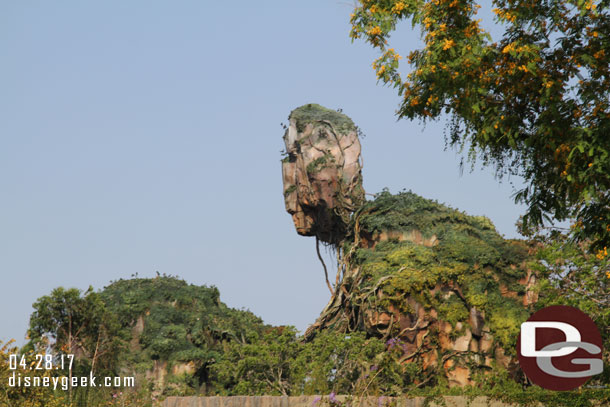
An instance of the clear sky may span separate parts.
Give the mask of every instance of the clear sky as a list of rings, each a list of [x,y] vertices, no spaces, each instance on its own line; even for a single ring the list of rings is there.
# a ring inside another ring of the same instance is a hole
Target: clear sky
[[[496,182],[490,169],[459,175],[459,154],[444,150],[443,123],[397,122],[394,113],[400,101],[394,90],[377,85],[371,63],[377,54],[364,42],[350,43],[348,17],[354,5],[345,0],[193,1],[75,1],[0,0],[0,273],[0,340],[16,339],[22,344],[33,302],[57,286],[101,289],[111,281],[132,276],[153,277],[156,271],[179,276],[190,283],[216,285],[228,306],[250,309],[268,323],[294,325],[303,331],[314,320],[329,299],[313,238],[298,237],[284,208],[281,179],[282,126],[292,109],[310,102],[341,109],[363,129],[364,186],[369,193],[388,187],[393,193],[405,188],[473,214],[489,216],[504,236],[517,237],[514,225],[522,209],[513,204],[511,184]],[[403,56],[418,43],[418,33],[404,29],[394,39],[395,48]]]

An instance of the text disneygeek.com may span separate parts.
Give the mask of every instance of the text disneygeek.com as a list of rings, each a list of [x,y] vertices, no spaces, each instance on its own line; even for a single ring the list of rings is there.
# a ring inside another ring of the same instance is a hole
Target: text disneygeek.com
[[[70,354],[63,354],[58,356],[54,356],[49,354],[38,354],[33,356],[31,360],[26,360],[25,355],[19,355],[13,354],[9,356],[9,370],[14,371],[8,378],[8,387],[42,387],[67,390],[71,387],[135,387],[135,378],[131,376],[124,377],[116,376],[112,377],[106,376],[102,377],[94,376],[92,371],[88,376],[57,375],[59,376],[48,375],[54,371],[58,373],[59,368],[64,372],[66,370],[71,371],[74,359],[74,355]],[[30,376],[27,372],[46,371],[46,374]],[[19,372],[21,369],[24,373]]]
[[[94,376],[91,372],[89,376],[72,377],[60,376],[55,377],[43,376],[27,376],[14,372],[8,379],[8,383],[9,387],[51,387],[55,390],[59,388],[63,390],[67,390],[72,387],[135,387],[135,377],[100,377]]]

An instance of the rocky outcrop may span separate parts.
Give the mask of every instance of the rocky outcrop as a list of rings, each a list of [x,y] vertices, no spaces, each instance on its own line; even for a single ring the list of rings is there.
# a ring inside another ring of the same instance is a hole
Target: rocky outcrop
[[[309,104],[296,109],[290,114],[288,127],[284,136],[286,157],[282,160],[284,194],[286,210],[291,214],[298,234],[306,236],[316,236],[319,240],[336,245],[344,238],[351,213],[362,205],[364,201],[361,172],[361,149],[356,126],[346,115],[315,104]]]
[[[286,153],[282,166],[286,209],[291,214],[298,234],[315,237],[333,246],[338,262],[336,285],[327,284],[333,296],[316,322],[306,331],[305,338],[310,341],[320,330],[328,329],[342,332],[365,331],[368,335],[385,339],[388,347],[402,351],[401,363],[415,365],[418,372],[417,387],[446,381],[451,386],[466,386],[474,383],[474,378],[496,366],[504,367],[516,378],[519,374],[515,351],[515,343],[520,324],[526,319],[537,297],[535,290],[536,276],[526,265],[531,258],[530,249],[524,242],[503,240],[489,219],[481,216],[471,216],[409,192],[393,195],[384,190],[374,201],[365,202],[361,173],[360,146],[355,125],[346,115],[312,104],[293,110],[284,137]]]
[[[368,202],[355,214],[343,246],[343,278],[318,320],[307,331],[306,338],[311,339],[321,328],[343,332],[366,331],[369,335],[385,339],[388,348],[400,350],[402,364],[415,364],[421,373],[416,384],[422,386],[446,381],[450,386],[464,386],[474,384],[475,376],[492,370],[494,366],[504,367],[516,378],[520,375],[515,354],[515,341],[521,324],[527,317],[532,304],[536,301],[535,276],[527,266],[531,250],[524,242],[504,240],[487,218],[473,217],[411,193],[391,194],[384,192],[374,201]]]

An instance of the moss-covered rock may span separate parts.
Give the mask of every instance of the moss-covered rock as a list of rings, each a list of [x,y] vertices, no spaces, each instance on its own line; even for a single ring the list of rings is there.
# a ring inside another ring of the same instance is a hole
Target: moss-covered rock
[[[121,328],[120,336],[124,339],[126,346],[121,357],[121,371],[147,379],[153,383],[156,391],[171,394],[176,377],[187,375],[191,381],[191,392],[208,383],[208,367],[222,357],[227,342],[246,343],[248,336],[261,334],[267,327],[261,320],[249,311],[232,309],[220,301],[220,293],[216,287],[198,286],[170,276],[159,276],[155,278],[136,278],[114,281],[100,293],[109,310],[119,317]]]
[[[404,352],[403,363],[415,363],[422,372],[421,383],[447,381],[452,385],[471,385],[474,374],[491,369],[495,364],[503,366],[516,375],[518,371],[514,355],[519,326],[529,315],[529,308],[536,298],[533,288],[535,277],[526,266],[531,250],[523,241],[502,239],[488,218],[472,216],[409,192],[393,195],[384,190],[374,201],[367,202],[354,214],[345,240],[337,250],[344,269],[343,279],[329,304],[307,334],[310,339],[320,329],[343,331],[366,331],[369,335],[401,342]]]
[[[356,127],[353,121],[346,115],[340,112],[327,108],[315,103],[307,104],[293,110],[289,116],[289,120],[294,122],[299,132],[303,132],[308,125],[315,124],[321,122],[327,121],[331,123],[337,131],[344,133],[352,131],[356,131]]]

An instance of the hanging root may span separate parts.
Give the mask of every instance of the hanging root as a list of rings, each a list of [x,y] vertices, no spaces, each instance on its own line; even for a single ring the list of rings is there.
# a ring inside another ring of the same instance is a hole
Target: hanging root
[[[326,282],[327,285],[332,296],[334,293],[334,291],[329,281],[327,268],[323,259],[320,253],[319,246],[319,240],[317,236],[316,237],[316,249],[317,255],[319,259],[322,264],[324,270]]]

